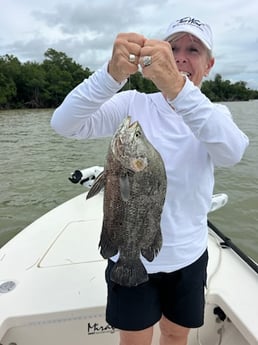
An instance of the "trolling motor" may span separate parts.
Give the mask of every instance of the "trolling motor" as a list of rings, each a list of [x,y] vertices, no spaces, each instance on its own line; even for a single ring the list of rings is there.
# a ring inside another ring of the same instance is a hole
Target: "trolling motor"
[[[93,184],[98,175],[104,170],[104,168],[100,166],[94,166],[92,167],[81,170],[75,170],[71,175],[71,176],[67,178],[73,183],[75,184],[79,183],[87,188],[91,188],[91,187]]]

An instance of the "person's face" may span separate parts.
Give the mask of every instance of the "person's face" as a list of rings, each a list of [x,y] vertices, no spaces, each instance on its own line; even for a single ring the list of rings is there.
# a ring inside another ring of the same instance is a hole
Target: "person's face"
[[[202,80],[204,76],[207,76],[214,63],[214,58],[210,57],[206,48],[199,39],[189,34],[183,35],[174,42],[170,42],[175,60],[179,71],[184,72],[188,77],[196,86],[200,86]]]

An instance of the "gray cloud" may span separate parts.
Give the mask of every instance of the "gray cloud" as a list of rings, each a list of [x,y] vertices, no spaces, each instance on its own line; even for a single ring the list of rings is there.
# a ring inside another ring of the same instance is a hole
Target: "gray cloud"
[[[95,70],[103,64],[110,56],[112,52],[112,42],[118,32],[134,31],[139,32],[151,38],[162,38],[165,30],[170,21],[188,15],[196,16],[202,20],[209,22],[214,32],[214,53],[217,61],[210,77],[219,72],[223,78],[236,81],[240,79],[258,87],[257,59],[258,53],[258,36],[256,28],[257,24],[256,14],[257,10],[257,0],[249,0],[248,6],[240,0],[220,0],[207,4],[205,0],[197,0],[193,3],[183,0],[179,3],[174,0],[165,0],[161,3],[154,0],[128,0],[100,0],[90,1],[75,0],[69,3],[62,0],[52,0],[50,4],[43,0],[25,0],[21,1],[14,0],[6,3],[0,14],[1,29],[0,36],[0,55],[13,54],[23,61],[31,60],[42,61],[44,57],[44,53],[49,47],[64,52],[85,67]]]
[[[121,30],[126,30],[142,24],[143,19],[145,16],[146,12],[154,13],[160,8],[160,4],[156,1],[142,1],[140,2],[136,0],[128,1],[121,1],[114,0],[110,1],[98,1],[76,3],[77,2],[60,4],[50,11],[39,10],[32,13],[35,18],[42,21],[46,24],[53,27],[58,26],[63,33],[74,34],[82,34],[86,32],[95,33],[104,35],[108,33],[117,32]],[[163,1],[163,5],[167,3],[169,1]],[[146,23],[143,25],[147,26]]]

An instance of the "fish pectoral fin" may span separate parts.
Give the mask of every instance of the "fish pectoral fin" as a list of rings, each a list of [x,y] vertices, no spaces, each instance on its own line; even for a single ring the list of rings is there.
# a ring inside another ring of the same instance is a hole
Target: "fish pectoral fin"
[[[88,199],[94,196],[100,192],[105,185],[105,173],[104,171],[98,175],[94,183],[90,189],[86,197],[86,199]]]
[[[124,174],[126,175],[122,175],[119,177],[120,191],[122,200],[126,202],[129,199],[130,195],[130,185],[129,178],[128,174]]]

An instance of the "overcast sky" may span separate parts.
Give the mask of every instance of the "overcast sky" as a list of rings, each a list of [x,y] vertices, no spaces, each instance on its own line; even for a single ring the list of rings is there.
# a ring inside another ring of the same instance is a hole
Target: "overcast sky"
[[[214,35],[214,53],[216,62],[210,77],[213,78],[216,73],[220,73],[224,79],[228,79],[232,82],[242,80],[248,83],[249,88],[258,89],[258,0],[218,0],[214,1],[202,0],[159,0],[51,0],[0,0],[0,55],[11,54],[17,57],[21,62],[30,61],[42,62],[46,49],[51,48],[65,53],[83,66],[95,70],[101,66],[110,56],[112,52],[112,43],[117,33],[133,31],[140,33],[149,38],[162,38],[165,31],[170,22],[186,16],[192,16],[211,25]]]

